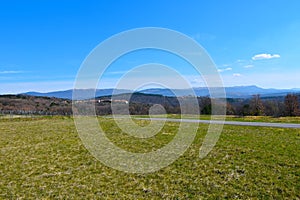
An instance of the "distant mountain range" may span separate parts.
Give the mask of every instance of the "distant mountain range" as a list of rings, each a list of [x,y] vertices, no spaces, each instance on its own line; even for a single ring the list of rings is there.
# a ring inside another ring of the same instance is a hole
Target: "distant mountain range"
[[[58,98],[67,99],[72,99],[73,97],[73,90],[67,90],[63,91],[57,91],[45,93],[33,92],[22,93],[24,94],[32,96],[54,97]],[[120,89],[97,89],[95,95],[97,97],[105,96],[109,96],[115,94],[115,95],[119,94],[130,93],[132,92],[130,90]],[[76,100],[93,98],[94,90],[92,89],[77,89],[76,92],[76,94],[80,94],[80,96],[77,95]]]
[[[252,95],[259,94],[263,97],[278,96],[284,96],[289,93],[299,93],[300,89],[266,89],[255,86],[235,86],[233,87],[225,87],[226,97],[229,98],[250,98]],[[167,96],[175,96],[174,92],[180,96],[185,96],[192,95],[191,91],[189,90],[181,89],[177,89],[173,90],[167,89],[153,88],[155,89],[148,89],[140,91],[139,92],[147,94],[157,94]],[[210,96],[208,88],[204,87],[198,87],[193,89],[196,96]]]
[[[300,93],[300,89],[266,89],[255,86],[236,86],[232,87],[225,87],[226,97],[229,98],[250,98],[252,95],[259,94],[263,97],[284,96],[289,93]],[[139,93],[160,95],[172,97],[177,96],[184,96],[193,95],[192,90],[184,89],[170,89],[156,88],[147,89],[138,91]],[[67,90],[65,91],[57,91],[46,93],[32,92],[28,92],[24,94],[34,96],[38,96],[53,97],[67,99],[72,99],[73,90]],[[109,96],[115,94],[121,94],[132,93],[133,91],[122,89],[97,89],[95,95],[97,97],[105,96]],[[74,99],[78,100],[82,99],[86,99],[93,98],[94,90],[90,89],[81,89],[76,91],[76,96]],[[193,88],[195,96],[209,96],[209,92],[208,88],[204,87]]]

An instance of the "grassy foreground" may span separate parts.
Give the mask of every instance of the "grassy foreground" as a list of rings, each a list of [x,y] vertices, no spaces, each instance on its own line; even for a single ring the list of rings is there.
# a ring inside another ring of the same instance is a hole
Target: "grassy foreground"
[[[282,117],[262,116],[243,116],[243,117],[231,115],[228,115],[223,118],[227,121],[233,121],[252,122],[261,122],[280,123],[300,123],[300,117]],[[154,117],[161,118],[159,117],[166,118],[164,117],[170,118],[177,119],[181,118],[190,119],[211,120],[211,115],[183,115],[183,116],[176,114],[168,114],[167,116],[161,115],[157,115]],[[137,115],[133,117],[149,118],[149,116],[144,115],[140,115],[140,116]]]
[[[164,168],[157,172],[148,174],[130,174],[118,171],[107,167],[97,160],[86,150],[78,136],[72,119],[65,117],[43,117],[39,118],[22,118],[0,119],[0,199],[51,199],[55,198],[63,199],[180,199],[219,198],[256,199],[300,199],[300,129],[265,128],[232,126],[225,126],[219,141],[213,150],[208,156],[201,160],[198,158],[199,150],[206,132],[208,125],[201,124],[194,142],[184,155],[168,167]],[[147,139],[134,139],[121,132],[112,120],[107,118],[99,118],[103,128],[107,131],[108,137],[119,146],[130,151],[145,152],[159,148],[171,140],[176,133],[178,123],[167,123],[161,132],[153,138]]]

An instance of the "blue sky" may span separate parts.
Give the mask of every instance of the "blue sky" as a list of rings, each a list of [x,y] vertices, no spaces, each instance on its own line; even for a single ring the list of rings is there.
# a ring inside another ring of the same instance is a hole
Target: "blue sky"
[[[57,90],[71,89],[78,70],[85,57],[102,41],[117,33],[135,28],[148,27],[160,27],[172,29],[183,33],[191,37],[204,47],[214,61],[220,72],[225,86],[242,85],[255,85],[266,88],[300,88],[300,69],[299,65],[300,51],[300,1],[296,0],[285,1],[281,0],[273,1],[266,0],[262,1],[255,0],[247,1],[232,0],[224,1],[218,0],[202,1],[198,0],[192,1],[174,1],[168,0],[137,1],[115,0],[92,1],[60,0],[27,1],[4,0],[0,2],[0,94],[33,91],[43,92]],[[190,81],[193,86],[204,86],[203,80],[182,61],[164,53],[153,51],[143,51],[126,57],[116,62],[104,76],[100,87],[113,87],[122,74],[131,67],[148,62],[160,62],[171,65],[179,71]]]

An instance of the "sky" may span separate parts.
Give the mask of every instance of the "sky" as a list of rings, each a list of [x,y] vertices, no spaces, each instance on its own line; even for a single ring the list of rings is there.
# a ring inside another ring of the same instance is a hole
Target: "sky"
[[[32,91],[45,92],[70,89],[74,88],[74,81],[82,63],[94,48],[102,42],[114,35],[127,30],[146,27],[160,27],[177,31],[190,37],[201,45],[210,56],[216,66],[225,86],[254,85],[265,88],[300,88],[300,69],[299,65],[300,51],[300,1],[296,0],[285,1],[281,0],[253,0],[249,1],[231,0],[222,1],[212,0],[203,1],[199,0],[158,0],[144,1],[134,0],[94,1],[60,0],[28,0],[24,1],[8,0],[0,0],[0,94],[17,93]],[[103,88],[112,88],[129,71],[137,66],[149,63],[160,63],[175,69],[194,87],[206,86],[203,78],[184,60],[167,52],[146,49],[140,51],[132,52],[115,61],[101,78],[98,87]],[[177,83],[175,79],[161,72],[151,73],[150,69],[141,72],[131,76],[133,82],[138,78],[160,76],[172,82]],[[172,87],[181,87],[173,83]],[[123,88],[130,87],[122,84]]]

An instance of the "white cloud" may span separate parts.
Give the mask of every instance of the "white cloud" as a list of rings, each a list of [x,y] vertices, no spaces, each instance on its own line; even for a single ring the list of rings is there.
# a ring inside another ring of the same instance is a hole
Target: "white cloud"
[[[23,73],[23,71],[0,71],[0,74],[14,74]]]
[[[234,63],[242,63],[246,62],[246,60],[239,59]]]
[[[228,68],[222,69],[218,69],[218,72],[231,71],[233,69],[229,67]]]
[[[231,66],[231,64],[223,64],[222,67],[227,67]]]
[[[124,74],[129,71],[113,71],[112,72],[108,72],[106,73],[114,75],[117,74]]]
[[[258,54],[253,56],[252,59],[253,60],[258,60],[269,59],[276,58],[280,58],[280,55],[278,54],[269,54],[263,53],[265,54]]]
[[[240,77],[242,75],[239,73],[234,73],[233,76],[236,77]]]
[[[244,68],[253,68],[255,66],[253,65],[248,65],[244,66]]]

